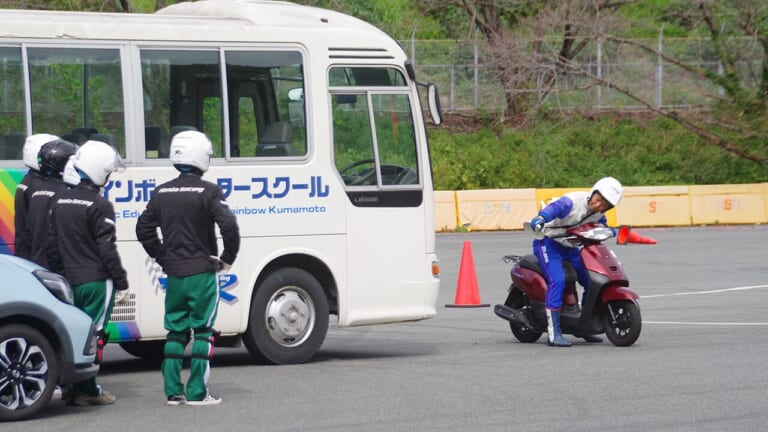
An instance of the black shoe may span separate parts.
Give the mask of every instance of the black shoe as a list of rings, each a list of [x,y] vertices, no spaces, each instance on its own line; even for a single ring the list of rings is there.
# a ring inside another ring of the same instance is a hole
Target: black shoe
[[[177,406],[186,404],[187,402],[186,398],[184,394],[180,394],[176,395],[168,396],[167,401],[167,405],[172,406]]]

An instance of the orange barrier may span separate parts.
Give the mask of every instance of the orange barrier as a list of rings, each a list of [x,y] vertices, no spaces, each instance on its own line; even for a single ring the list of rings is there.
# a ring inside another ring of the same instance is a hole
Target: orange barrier
[[[628,225],[632,226],[651,227],[742,224],[768,224],[768,183],[752,184],[645,186],[626,186],[621,204],[606,213],[607,221],[610,226]],[[520,230],[524,222],[530,220],[536,213],[542,203],[574,190],[589,190],[584,188],[559,188],[555,189],[500,189],[435,192],[435,219],[436,231],[451,231],[463,228],[467,231],[500,230]]]

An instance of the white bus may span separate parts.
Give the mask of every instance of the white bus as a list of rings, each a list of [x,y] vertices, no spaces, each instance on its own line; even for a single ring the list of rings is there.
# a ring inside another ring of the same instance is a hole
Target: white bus
[[[130,278],[129,302],[116,306],[108,329],[111,340],[138,357],[162,356],[165,276],[136,240],[134,227],[156,186],[178,175],[168,160],[169,140],[177,131],[193,129],[205,132],[213,141],[216,153],[204,178],[221,186],[238,221],[242,238],[240,254],[229,273],[220,275],[220,303],[216,327],[222,334],[217,344],[234,347],[242,341],[257,360],[278,364],[303,363],[321,347],[333,314],[339,327],[428,319],[435,315],[440,276],[436,257],[432,176],[420,87],[434,123],[439,123],[439,104],[434,85],[416,83],[415,72],[401,46],[382,31],[355,18],[327,10],[274,1],[212,0],[172,5],[152,15],[0,10],[0,252],[13,253],[13,194],[25,170],[20,154],[25,135],[48,132],[80,144],[89,139],[105,141],[119,149],[129,168],[112,176],[103,193],[115,206],[119,251]]]

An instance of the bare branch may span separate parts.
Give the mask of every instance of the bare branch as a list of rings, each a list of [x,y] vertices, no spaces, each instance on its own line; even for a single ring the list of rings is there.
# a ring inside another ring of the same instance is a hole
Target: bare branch
[[[647,109],[662,116],[672,119],[690,131],[728,152],[759,164],[763,164],[768,162],[768,158],[764,156],[754,155],[747,151],[735,145],[728,140],[719,136],[710,130],[702,126],[696,124],[687,118],[674,111],[662,109],[651,104],[628,89],[617,85],[612,82],[596,76],[585,70],[583,74],[595,82],[603,86],[614,90],[634,100],[642,105]]]

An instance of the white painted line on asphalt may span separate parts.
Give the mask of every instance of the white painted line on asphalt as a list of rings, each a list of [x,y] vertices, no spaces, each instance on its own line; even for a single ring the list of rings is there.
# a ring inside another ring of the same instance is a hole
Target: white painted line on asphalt
[[[768,285],[756,285],[754,286],[749,286],[729,288],[704,291],[687,292],[667,294],[659,294],[655,295],[641,296],[640,299],[656,298],[665,297],[680,296],[718,293],[734,291],[742,291],[755,289],[768,288]]]
[[[682,325],[705,326],[768,326],[768,323],[761,322],[751,323],[745,323],[723,322],[685,322],[663,321],[647,321],[643,320],[643,325],[648,324],[676,325]]]

